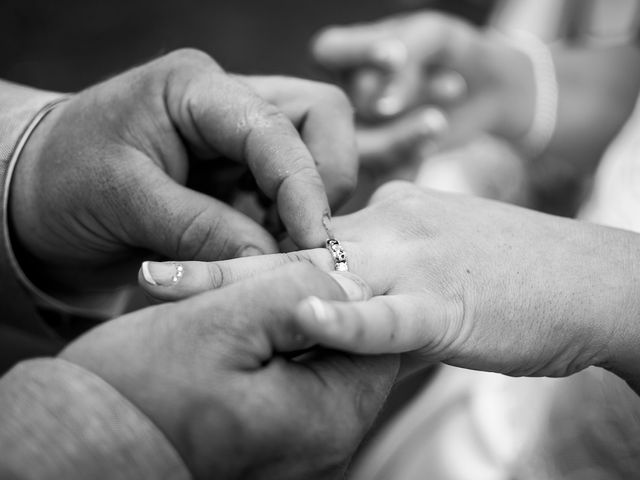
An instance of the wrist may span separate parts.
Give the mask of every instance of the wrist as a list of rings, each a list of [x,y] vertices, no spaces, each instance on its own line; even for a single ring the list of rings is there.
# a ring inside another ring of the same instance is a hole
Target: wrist
[[[532,127],[536,113],[536,102],[537,90],[534,67],[531,58],[521,49],[516,47],[512,41],[499,32],[488,32],[492,37],[492,67],[496,73],[497,80],[496,87],[498,94],[498,113],[493,132],[513,143],[517,144],[525,137]]]
[[[601,310],[601,317],[596,319],[604,328],[607,340],[604,348],[602,357],[595,365],[606,369],[627,381],[640,395],[640,294],[640,235],[626,231],[610,230],[617,235],[616,243],[622,247],[618,251],[623,254],[606,258],[608,270],[603,269],[597,274],[598,282],[602,287],[602,302],[611,308]]]

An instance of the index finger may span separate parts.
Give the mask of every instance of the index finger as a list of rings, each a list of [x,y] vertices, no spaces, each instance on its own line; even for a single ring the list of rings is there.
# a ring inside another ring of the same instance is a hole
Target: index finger
[[[208,56],[191,55],[187,58],[176,62],[172,65],[164,96],[167,109],[171,118],[184,138],[199,151],[222,154],[227,157],[246,163],[256,179],[258,186],[268,197],[276,202],[280,216],[290,235],[300,247],[318,246],[324,238],[323,218],[331,213],[324,185],[312,156],[289,119],[273,105],[263,100],[247,86],[223,73]]]
[[[311,49],[314,59],[323,67],[334,70],[346,70],[369,66],[373,66],[388,71],[398,70],[406,62],[408,53],[406,46],[394,39],[391,21],[388,20],[372,24],[340,27],[329,27],[319,32],[312,41]]]
[[[298,129],[305,144],[313,156],[325,187],[331,206],[336,208],[354,190],[357,179],[358,167],[358,159],[355,142],[355,128],[352,108],[345,94],[335,86],[297,78],[274,76],[249,76],[239,78],[253,88],[259,95],[277,106],[293,123]]]

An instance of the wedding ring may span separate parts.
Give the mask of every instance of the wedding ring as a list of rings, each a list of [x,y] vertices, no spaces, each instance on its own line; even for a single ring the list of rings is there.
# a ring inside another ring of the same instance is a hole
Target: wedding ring
[[[345,252],[339,241],[335,239],[331,238],[326,241],[326,247],[332,255],[334,262],[334,267],[336,271],[347,272],[349,271],[348,265]]]

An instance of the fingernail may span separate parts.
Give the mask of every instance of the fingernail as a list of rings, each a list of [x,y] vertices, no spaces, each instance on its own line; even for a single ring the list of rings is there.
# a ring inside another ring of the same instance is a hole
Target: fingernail
[[[456,72],[448,72],[450,73],[440,75],[433,80],[432,87],[436,96],[443,101],[454,101],[463,98],[467,92],[467,84],[463,76]]]
[[[330,327],[334,326],[336,318],[335,311],[333,307],[325,302],[316,297],[309,297],[307,300],[307,304],[310,308],[313,316],[317,323],[325,327]]]
[[[240,257],[244,257],[259,256],[265,254],[261,250],[255,247],[251,246],[245,248],[241,251],[239,255]]]
[[[423,134],[433,137],[437,137],[443,135],[449,129],[449,123],[447,118],[440,109],[430,107],[425,109],[420,115],[420,125]]]
[[[367,284],[359,277],[348,272],[330,272],[329,274],[341,287],[346,294],[349,301],[362,301],[371,298],[372,294],[371,287]]]
[[[142,265],[142,271],[143,277],[147,283],[153,286],[172,286],[178,283],[182,278],[184,274],[184,268],[182,264],[174,262],[157,262],[145,261]]]
[[[403,101],[400,95],[395,92],[388,92],[376,100],[375,105],[375,109],[377,114],[382,116],[389,117],[394,116],[398,114],[402,111],[403,107]]]
[[[333,238],[333,233],[331,227],[331,218],[329,214],[325,214],[323,217],[322,222],[324,228],[327,236],[327,238]]]
[[[392,70],[399,70],[404,67],[408,59],[408,50],[406,44],[398,38],[390,38],[379,42],[374,45],[371,51],[371,60],[380,67]]]

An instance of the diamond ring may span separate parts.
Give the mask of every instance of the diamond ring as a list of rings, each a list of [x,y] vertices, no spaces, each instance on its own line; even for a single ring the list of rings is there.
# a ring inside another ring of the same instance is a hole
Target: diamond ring
[[[348,265],[345,252],[339,241],[335,239],[331,238],[326,241],[326,247],[332,255],[334,262],[334,267],[336,271],[346,272],[350,271]]]

